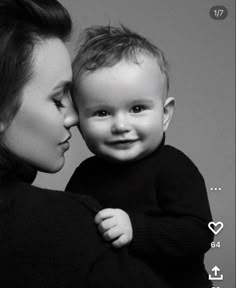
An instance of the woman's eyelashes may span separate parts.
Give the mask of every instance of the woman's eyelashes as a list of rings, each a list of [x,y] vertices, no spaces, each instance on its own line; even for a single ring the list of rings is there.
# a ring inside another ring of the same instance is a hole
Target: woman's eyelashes
[[[63,108],[65,107],[63,103],[62,104],[62,100],[53,99],[53,101],[55,105],[58,109]]]
[[[55,105],[58,109],[64,108],[63,100],[64,98],[64,94],[63,90],[59,92],[58,93],[53,95],[52,98],[52,100]]]
[[[68,85],[67,84],[64,88],[55,95],[54,94],[53,101],[55,105],[58,109],[64,108],[66,106],[63,103],[63,99],[68,96],[69,98],[70,96],[70,86]]]

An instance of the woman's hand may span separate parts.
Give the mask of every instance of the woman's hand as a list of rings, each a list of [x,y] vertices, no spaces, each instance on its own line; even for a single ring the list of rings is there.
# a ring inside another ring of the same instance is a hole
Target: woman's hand
[[[98,226],[99,231],[102,235],[105,240],[108,241],[112,241],[112,245],[116,248],[120,248],[128,244],[132,241],[133,235],[133,231],[132,226],[129,215],[124,211],[120,209],[114,209],[109,208],[99,211],[95,217],[95,222]]]

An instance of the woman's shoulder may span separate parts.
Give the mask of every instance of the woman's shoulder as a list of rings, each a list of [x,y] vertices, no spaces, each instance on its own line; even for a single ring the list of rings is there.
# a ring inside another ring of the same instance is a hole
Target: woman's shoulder
[[[14,208],[16,213],[20,213],[24,214],[26,213],[40,216],[44,216],[57,217],[59,213],[61,216],[63,213],[68,216],[73,214],[78,215],[86,214],[87,217],[93,217],[93,211],[89,207],[84,204],[82,197],[78,194],[66,193],[62,191],[48,189],[39,187],[23,182],[18,182],[17,183],[13,183],[4,186],[4,193],[9,202],[14,203]],[[70,211],[70,213],[67,212]]]
[[[77,265],[81,258],[87,261],[94,259],[96,253],[100,254],[107,248],[101,245],[102,240],[97,234],[94,224],[94,213],[89,207],[85,205],[78,195],[36,187],[26,183],[16,183],[8,186],[9,197],[5,197],[5,202],[4,209],[0,209],[0,213],[6,215],[5,220],[11,229],[8,232],[8,239],[10,239],[11,244],[14,249],[25,250],[34,253],[38,253],[44,257],[57,257],[56,263],[62,261],[68,264],[73,264]],[[90,255],[88,251],[91,244],[94,248],[94,255]],[[58,251],[64,251],[65,255],[59,255]],[[86,231],[86,237],[83,236]]]
[[[35,233],[39,234],[45,231],[63,230],[72,233],[72,229],[76,227],[78,231],[85,226],[89,230],[91,227],[91,232],[94,228],[93,225],[94,211],[85,205],[81,198],[81,196],[54,190],[46,189],[38,187],[22,182],[17,182],[15,183],[11,183],[7,185],[1,185],[0,197],[2,206],[4,206],[4,210],[11,216],[11,225],[13,225],[16,231],[20,232],[20,229],[28,229],[30,226],[33,232],[35,226]],[[75,230],[74,235],[78,234]],[[48,231],[48,237],[50,234]]]

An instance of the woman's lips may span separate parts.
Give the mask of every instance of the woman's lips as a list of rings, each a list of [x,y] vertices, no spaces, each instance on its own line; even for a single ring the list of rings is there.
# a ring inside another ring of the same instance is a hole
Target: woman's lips
[[[69,142],[67,141],[63,142],[58,145],[65,151],[69,150],[70,146]]]
[[[59,145],[62,149],[66,151],[69,150],[70,146],[69,141],[70,140],[72,135],[70,133],[69,135],[66,139],[66,140],[60,143],[59,144]]]

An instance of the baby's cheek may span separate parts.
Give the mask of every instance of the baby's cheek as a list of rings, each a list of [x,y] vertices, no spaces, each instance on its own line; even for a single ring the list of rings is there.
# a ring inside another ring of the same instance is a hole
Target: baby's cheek
[[[106,134],[104,130],[104,129],[100,128],[102,127],[96,126],[92,126],[94,127],[88,127],[91,129],[88,129],[88,135],[91,140],[91,141],[95,142],[99,142],[100,141],[104,138],[105,138],[105,134]]]
[[[93,126],[95,127],[92,127],[93,133],[95,135],[97,135],[97,137],[102,138],[107,137],[110,133],[111,130],[108,124],[101,122],[103,123],[96,123],[98,124]]]

